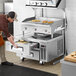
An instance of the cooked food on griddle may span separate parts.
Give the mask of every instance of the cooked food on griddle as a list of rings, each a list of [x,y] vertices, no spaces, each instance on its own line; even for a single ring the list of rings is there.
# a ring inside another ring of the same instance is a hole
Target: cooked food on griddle
[[[32,22],[40,22],[40,20],[32,20]]]
[[[48,24],[53,23],[55,22],[53,21],[48,21]]]
[[[16,43],[27,43],[29,42],[22,40],[20,40]]]
[[[42,21],[42,23],[48,23],[48,21],[44,20],[46,21]]]

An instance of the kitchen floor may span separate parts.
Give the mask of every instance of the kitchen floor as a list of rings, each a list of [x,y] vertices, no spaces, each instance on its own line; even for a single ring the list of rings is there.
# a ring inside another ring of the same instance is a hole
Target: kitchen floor
[[[15,53],[10,52],[6,51],[6,56],[7,60],[16,64],[17,65],[18,65],[31,68],[38,69],[39,70],[48,72],[58,74],[58,76],[61,76],[61,64],[59,63],[55,65],[52,65],[51,62],[45,63],[44,65],[40,65],[38,61],[30,60],[31,59],[26,59],[24,60],[26,61],[22,62],[19,57],[17,57]]]

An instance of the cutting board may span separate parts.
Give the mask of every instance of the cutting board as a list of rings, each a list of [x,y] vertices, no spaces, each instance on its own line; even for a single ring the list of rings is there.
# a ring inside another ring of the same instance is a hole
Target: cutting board
[[[76,51],[74,52],[73,52],[67,56],[64,57],[64,60],[72,62],[75,62],[76,64]]]

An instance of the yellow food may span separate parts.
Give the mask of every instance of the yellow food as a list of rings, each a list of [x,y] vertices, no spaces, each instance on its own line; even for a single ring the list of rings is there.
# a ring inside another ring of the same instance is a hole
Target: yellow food
[[[48,24],[53,23],[53,21],[48,21]]]
[[[42,21],[42,23],[48,23],[48,21],[44,20],[46,21]]]
[[[19,43],[28,43],[26,42],[16,42]]]
[[[21,41],[25,41],[23,40],[18,40]]]
[[[40,22],[40,20],[32,20],[32,22]]]
[[[16,43],[27,43],[29,42],[22,40],[20,40]]]
[[[71,54],[72,58],[74,55],[75,54]]]
[[[44,20],[46,21],[42,21],[42,23],[48,23],[49,24],[54,22],[52,21],[48,21]]]
[[[72,57],[76,58],[76,54],[75,56]]]
[[[73,57],[76,58],[76,53],[74,53],[70,55]]]

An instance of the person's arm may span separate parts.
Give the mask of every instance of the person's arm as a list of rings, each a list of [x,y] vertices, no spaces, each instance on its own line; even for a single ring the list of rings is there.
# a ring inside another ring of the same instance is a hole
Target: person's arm
[[[14,36],[11,34],[10,34],[13,40],[14,40]]]
[[[7,37],[8,41],[16,48],[17,48],[17,46],[14,41],[14,37],[8,32],[8,27],[6,25],[8,24],[3,24],[5,25],[2,29],[2,30]]]
[[[7,38],[12,45],[16,48],[18,48],[18,47],[15,43],[12,36],[11,36]]]

